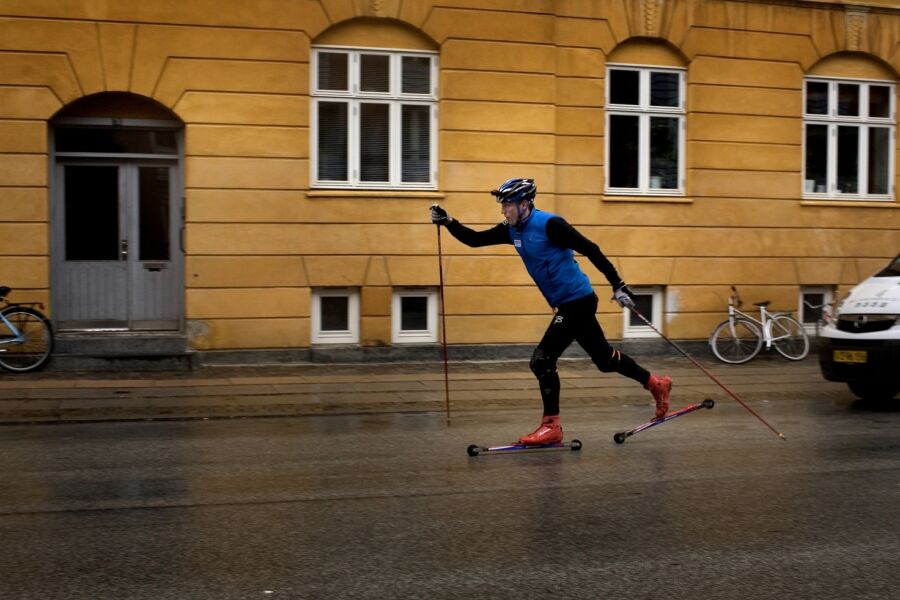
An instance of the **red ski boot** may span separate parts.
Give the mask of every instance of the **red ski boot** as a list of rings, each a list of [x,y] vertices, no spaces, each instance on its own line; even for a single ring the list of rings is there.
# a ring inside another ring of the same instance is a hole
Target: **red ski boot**
[[[672,381],[670,376],[661,376],[651,375],[651,376],[645,388],[649,390],[653,396],[656,403],[656,418],[661,418],[665,416],[669,408],[669,397],[672,386]]]
[[[560,419],[557,414],[556,416],[544,416],[541,424],[533,433],[519,437],[519,443],[525,445],[543,445],[563,442],[563,431],[560,423]]]

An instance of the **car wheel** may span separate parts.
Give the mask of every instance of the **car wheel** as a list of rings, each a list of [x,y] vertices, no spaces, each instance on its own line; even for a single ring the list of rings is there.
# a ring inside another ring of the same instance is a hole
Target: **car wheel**
[[[896,397],[900,389],[900,383],[896,382],[850,382],[848,385],[851,391],[861,399],[873,401],[889,401]]]

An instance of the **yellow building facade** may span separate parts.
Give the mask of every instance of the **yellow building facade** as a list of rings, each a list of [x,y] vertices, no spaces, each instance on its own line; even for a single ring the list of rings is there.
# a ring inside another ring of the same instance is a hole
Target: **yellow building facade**
[[[45,302],[60,332],[176,331],[190,350],[308,349],[333,344],[370,348],[435,343],[441,334],[434,318],[440,281],[437,234],[427,212],[433,202],[473,228],[489,228],[501,219],[489,191],[511,176],[536,179],[538,207],[561,215],[600,246],[630,286],[645,294],[655,322],[674,339],[704,339],[723,317],[730,286],[737,284],[746,302],[771,298],[775,309],[799,311],[804,297],[837,297],[900,251],[900,205],[897,201],[897,84],[900,67],[900,6],[893,0],[854,1],[632,0],[262,0],[256,1],[0,0],[0,283],[14,288],[12,300]],[[537,343],[552,314],[510,245],[468,249],[444,232],[441,241],[447,341],[451,346]],[[612,340],[646,334],[623,318],[602,275],[581,259],[601,299],[599,319]]]

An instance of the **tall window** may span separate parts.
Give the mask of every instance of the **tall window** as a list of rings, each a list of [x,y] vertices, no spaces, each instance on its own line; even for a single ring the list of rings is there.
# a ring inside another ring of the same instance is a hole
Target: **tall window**
[[[889,200],[893,198],[895,115],[895,86],[887,82],[870,82],[816,78],[808,78],[805,82],[804,114],[805,142],[804,197],[808,198],[871,199]]]
[[[684,70],[649,67],[610,66],[607,71],[606,178],[606,193],[661,195],[680,195],[684,193]]]
[[[361,49],[321,47],[313,51],[312,82],[312,178],[314,187],[433,189],[436,185],[437,56],[432,54]]]

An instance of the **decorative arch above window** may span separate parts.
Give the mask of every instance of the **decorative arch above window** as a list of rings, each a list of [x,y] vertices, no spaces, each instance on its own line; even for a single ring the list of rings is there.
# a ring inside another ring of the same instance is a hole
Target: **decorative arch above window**
[[[407,50],[427,52],[437,52],[439,47],[437,43],[421,31],[400,21],[391,19],[360,17],[341,22],[329,28],[320,34],[313,40],[312,45],[364,47],[392,50],[401,48]]]

